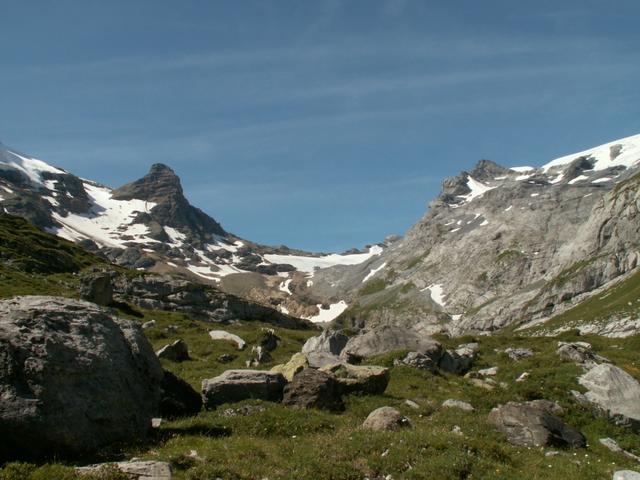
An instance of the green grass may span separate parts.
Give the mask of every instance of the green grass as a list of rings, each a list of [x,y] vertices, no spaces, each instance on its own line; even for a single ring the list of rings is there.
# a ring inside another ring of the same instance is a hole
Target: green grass
[[[570,390],[583,390],[576,381],[582,370],[572,363],[561,362],[555,354],[557,340],[584,340],[593,344],[595,350],[640,380],[640,336],[618,339],[576,335],[572,330],[554,339],[526,336],[504,331],[488,337],[451,339],[438,338],[448,348],[469,341],[479,341],[480,351],[474,369],[499,366],[496,381],[504,385],[491,392],[478,388],[462,377],[444,373],[432,373],[403,366],[393,367],[393,360],[406,352],[393,352],[371,361],[391,368],[391,380],[384,395],[345,397],[346,410],[339,415],[315,410],[297,411],[271,402],[249,401],[202,412],[194,417],[165,422],[146,443],[120,447],[117,459],[136,457],[172,462],[176,480],[245,479],[348,479],[379,478],[390,474],[395,479],[538,479],[551,480],[611,478],[613,470],[638,468],[637,464],[605,449],[597,440],[603,437],[615,438],[624,449],[640,454],[640,436],[594,415],[572,399]],[[188,381],[198,391],[203,378],[211,378],[230,368],[243,368],[251,356],[250,347],[260,341],[262,329],[274,326],[248,321],[224,325],[195,320],[183,314],[139,309],[124,305],[118,314],[142,323],[154,319],[157,325],[144,331],[155,350],[181,337],[188,345],[192,359],[181,363],[163,361],[163,366]],[[102,263],[101,259],[6,216],[0,216],[0,238],[14,238],[0,241],[0,297],[30,293],[75,296],[77,291],[77,273]],[[513,447],[485,421],[490,410],[501,403],[542,398],[556,401],[565,409],[564,420],[582,430],[588,440],[588,448],[579,450],[559,449],[555,457],[544,456],[550,449]],[[558,324],[631,311],[640,295],[640,274],[552,320]],[[73,464],[53,459],[39,464],[11,463],[0,467],[0,480],[76,480]],[[368,432],[359,427],[371,410],[386,405],[396,407],[412,420],[413,428],[396,432]],[[281,341],[273,354],[273,361],[261,369],[285,362],[315,331],[275,329]],[[372,304],[357,308],[405,308],[403,298],[414,290],[411,284],[386,289],[377,284]],[[223,329],[241,336],[249,346],[240,352],[231,343],[211,340],[207,334],[210,329]],[[244,404],[261,405],[265,410],[249,415],[228,417],[220,414],[226,409]],[[508,347],[532,348],[536,355],[514,363],[501,352]],[[468,401],[477,409],[473,413],[443,409],[440,403],[449,398]],[[46,259],[57,249],[68,254],[65,268],[46,269]],[[86,479],[91,480],[122,480],[113,470]],[[225,365],[217,360],[222,353],[236,355],[233,361]],[[515,379],[524,372],[530,372],[529,380],[516,384]],[[404,403],[408,399],[419,403],[417,411]],[[17,235],[25,238],[26,247],[18,246]],[[451,432],[455,425],[463,431],[463,436]]]
[[[366,282],[364,286],[360,289],[359,294],[363,296],[370,295],[383,291],[387,286],[386,280],[382,279],[373,279]]]

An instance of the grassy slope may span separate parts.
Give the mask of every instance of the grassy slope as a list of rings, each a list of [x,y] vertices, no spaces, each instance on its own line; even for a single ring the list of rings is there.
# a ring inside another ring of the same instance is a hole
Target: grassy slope
[[[341,414],[313,411],[295,411],[276,404],[264,403],[265,412],[228,418],[219,415],[226,407],[191,418],[166,422],[147,444],[127,447],[121,454],[126,458],[136,456],[173,462],[176,479],[291,479],[357,479],[391,476],[395,479],[455,479],[470,478],[493,479],[593,479],[610,478],[613,471],[624,467],[637,469],[638,465],[601,447],[597,440],[606,436],[614,438],[624,447],[640,455],[640,442],[638,436],[596,417],[573,402],[569,393],[571,389],[581,390],[576,380],[581,370],[573,364],[559,362],[555,354],[556,339],[519,337],[507,332],[490,337],[477,338],[481,345],[480,356],[475,368],[500,366],[498,380],[507,386],[488,392],[473,386],[463,378],[446,374],[433,374],[405,367],[392,367],[390,384],[383,396],[347,397],[347,410]],[[560,402],[566,410],[565,420],[581,429],[588,438],[589,448],[577,451],[558,449],[558,456],[546,457],[547,449],[513,447],[484,421],[491,408],[506,401],[548,398]],[[198,389],[202,379],[214,376],[229,368],[242,368],[251,348],[239,353],[228,343],[210,341],[207,330],[218,326],[198,321],[192,321],[181,314],[142,310],[134,319],[141,322],[156,319],[157,325],[146,332],[154,347],[158,348],[178,338],[184,339],[190,347],[192,360],[179,364],[164,362],[165,367],[180,375]],[[23,267],[3,261],[0,267],[12,277],[0,283],[0,296],[30,293],[50,293],[75,296],[75,278],[72,272],[26,272]],[[569,331],[558,339],[590,341],[597,351],[640,379],[639,357],[640,337],[609,339],[597,337],[577,337]],[[399,432],[365,432],[358,427],[371,410],[384,405],[395,406],[411,419],[415,428]],[[0,480],[60,478],[72,478],[71,469],[60,464],[51,463],[38,466],[10,465],[0,469]],[[274,353],[274,364],[285,360],[299,349],[311,332],[276,329],[283,341]],[[261,323],[243,322],[222,328],[241,336],[251,345],[259,340]],[[536,353],[534,357],[513,363],[500,351],[509,346],[533,348]],[[439,404],[449,397],[471,402],[478,410],[473,413],[442,409]],[[86,268],[99,261],[92,256],[83,262],[85,254],[66,242],[58,240],[76,261],[75,269]],[[637,299],[635,291],[621,286],[621,295],[608,296],[610,302],[599,306],[603,312],[617,305],[623,307],[628,294]],[[217,357],[224,353],[236,354],[237,358],[230,364],[218,364]],[[395,355],[387,355],[374,361],[391,367]],[[405,398],[419,402],[420,410],[414,410],[404,404]],[[524,383],[513,382],[525,370],[532,376]],[[34,252],[42,246],[31,242],[29,231],[23,231]],[[450,346],[472,339],[441,340]],[[463,437],[451,432],[456,425],[462,429]],[[169,324],[178,326],[177,332],[166,331]],[[587,306],[583,315],[600,310]],[[0,243],[3,253],[8,251],[4,243]],[[198,458],[188,456],[193,449]],[[0,228],[0,238],[7,233]]]

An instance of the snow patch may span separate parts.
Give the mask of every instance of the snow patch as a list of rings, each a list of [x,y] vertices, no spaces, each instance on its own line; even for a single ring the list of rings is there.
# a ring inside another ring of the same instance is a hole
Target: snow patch
[[[444,308],[445,307],[444,292],[442,284],[431,284],[420,291],[425,291],[429,290],[431,299],[440,306]]]
[[[603,177],[592,181],[591,183],[594,184],[602,183],[611,181],[613,179],[609,177]]]
[[[356,265],[362,263],[375,256],[379,256],[383,251],[382,247],[376,245],[371,247],[367,253],[342,255],[334,254],[319,257],[311,256],[282,255],[270,254],[264,255],[265,260],[274,264],[289,264],[295,267],[299,271],[305,272],[313,275],[316,269],[327,268],[338,265]]]
[[[362,283],[364,283],[371,278],[385,267],[387,263],[385,262],[377,268],[373,269],[371,269],[369,273],[366,275],[362,281]]]
[[[66,174],[63,170],[58,169],[42,161],[4,148],[0,144],[0,170],[3,166],[7,166],[17,170],[24,174],[33,184],[45,186],[40,175],[44,172],[59,174]]]
[[[289,287],[292,281],[292,279],[288,279],[286,280],[280,284],[279,289],[281,291],[290,295],[292,295],[292,293]]]
[[[544,165],[542,168],[545,172],[554,167],[567,165],[577,158],[584,157],[593,159],[594,163],[594,171],[602,170],[616,166],[632,167],[640,162],[640,135],[634,135],[598,146],[584,151],[560,157]]]
[[[318,323],[329,322],[335,319],[341,314],[348,308],[348,304],[344,301],[340,301],[340,302],[330,305],[328,309],[323,309],[321,304],[317,305],[319,312],[317,315],[310,317],[306,317],[306,319],[314,323]]]
[[[535,168],[530,166],[521,166],[519,167],[511,167],[508,169],[519,173],[521,173],[530,171],[535,170]]]
[[[578,182],[583,181],[589,179],[589,177],[584,175],[581,175],[577,177],[568,182],[568,184],[572,185]]]
[[[467,175],[467,185],[471,192],[465,195],[459,196],[461,198],[466,202],[469,202],[477,198],[481,197],[487,192],[497,187],[493,187],[489,186],[478,181],[469,175]]]

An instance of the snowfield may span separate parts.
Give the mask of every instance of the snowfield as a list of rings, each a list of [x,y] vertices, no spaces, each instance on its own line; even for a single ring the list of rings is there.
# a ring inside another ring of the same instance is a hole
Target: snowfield
[[[597,171],[616,166],[623,166],[628,168],[637,164],[640,160],[640,134],[639,134],[604,144],[581,152],[575,153],[558,158],[546,164],[541,168],[545,172],[554,167],[565,165],[580,157],[591,157],[595,159],[594,170]]]
[[[264,255],[264,259],[274,264],[290,264],[299,271],[313,275],[316,269],[327,268],[339,265],[356,265],[362,263],[375,256],[379,256],[383,252],[383,248],[377,245],[373,245],[367,253],[342,255],[338,254],[334,254],[318,257],[287,255],[268,254]]]
[[[317,315],[310,317],[306,317],[306,319],[314,323],[320,323],[329,322],[335,319],[341,314],[348,308],[348,303],[341,301],[330,305],[328,309],[323,309],[321,304],[316,305],[320,310]]]

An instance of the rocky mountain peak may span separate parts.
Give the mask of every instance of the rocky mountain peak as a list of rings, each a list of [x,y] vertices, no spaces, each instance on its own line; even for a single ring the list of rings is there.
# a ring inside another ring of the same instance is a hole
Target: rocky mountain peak
[[[470,175],[476,179],[485,181],[488,180],[493,180],[497,176],[506,175],[510,173],[509,169],[501,166],[494,162],[490,160],[482,159],[477,162],[474,168],[471,172]]]
[[[133,182],[113,190],[112,198],[118,200],[127,200],[136,199],[158,203],[165,203],[174,199],[183,197],[183,190],[181,184],[180,179],[171,168],[163,164],[158,163],[152,165],[148,173],[143,177]]]

